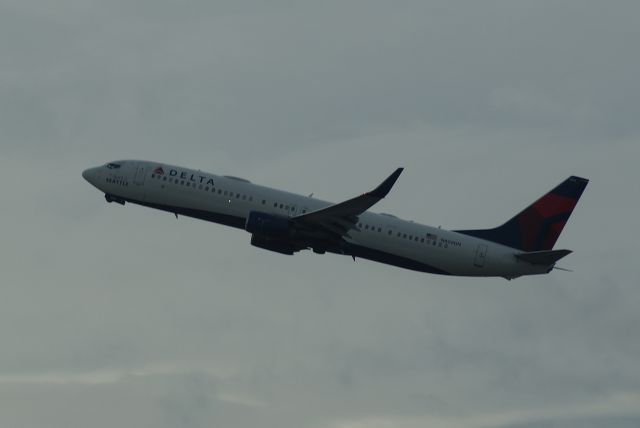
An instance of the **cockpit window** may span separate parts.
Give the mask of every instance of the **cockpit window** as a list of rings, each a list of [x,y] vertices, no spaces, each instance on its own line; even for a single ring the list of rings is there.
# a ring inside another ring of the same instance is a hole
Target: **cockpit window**
[[[109,163],[105,166],[109,169],[118,169],[122,166],[119,164],[113,163]]]

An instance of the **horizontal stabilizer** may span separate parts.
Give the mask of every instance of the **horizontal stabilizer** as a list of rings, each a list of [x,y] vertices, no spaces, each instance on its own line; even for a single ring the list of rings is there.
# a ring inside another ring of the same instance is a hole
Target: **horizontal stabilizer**
[[[562,258],[573,252],[570,250],[550,250],[548,251],[540,251],[515,254],[515,257],[523,261],[538,265],[549,265],[553,264]]]

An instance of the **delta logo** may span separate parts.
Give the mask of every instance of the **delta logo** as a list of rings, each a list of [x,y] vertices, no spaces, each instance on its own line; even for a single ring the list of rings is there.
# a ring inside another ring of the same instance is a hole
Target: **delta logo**
[[[164,175],[164,171],[162,167],[158,166],[153,172],[155,174],[160,175]]]

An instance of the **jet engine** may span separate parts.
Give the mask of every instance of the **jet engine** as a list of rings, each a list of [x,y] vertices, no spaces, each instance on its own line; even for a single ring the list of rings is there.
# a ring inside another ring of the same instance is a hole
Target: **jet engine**
[[[293,231],[289,223],[289,217],[280,216],[256,211],[251,211],[246,221],[245,228],[247,231],[255,235],[259,235],[267,238],[286,239],[291,237]]]
[[[245,229],[252,234],[251,245],[264,249],[284,254],[290,255],[294,254],[295,250],[290,240],[293,234],[293,230],[290,225],[288,217],[281,216],[255,211],[251,211],[246,221]]]
[[[288,255],[293,255],[295,251],[293,245],[289,242],[285,240],[269,238],[261,235],[253,234],[251,238],[251,245],[260,248]]]

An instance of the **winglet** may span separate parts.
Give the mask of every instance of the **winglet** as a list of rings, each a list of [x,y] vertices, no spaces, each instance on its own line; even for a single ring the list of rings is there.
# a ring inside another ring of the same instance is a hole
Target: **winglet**
[[[404,168],[397,168],[390,176],[375,189],[369,193],[370,195],[380,199],[384,198],[389,192],[395,183],[402,172]]]
[[[404,168],[399,168],[373,190],[350,199],[330,206],[296,216],[291,219],[293,221],[303,222],[318,225],[331,233],[343,236],[348,238],[348,231],[354,227],[358,220],[358,216],[370,208],[387,195],[397,180]]]

